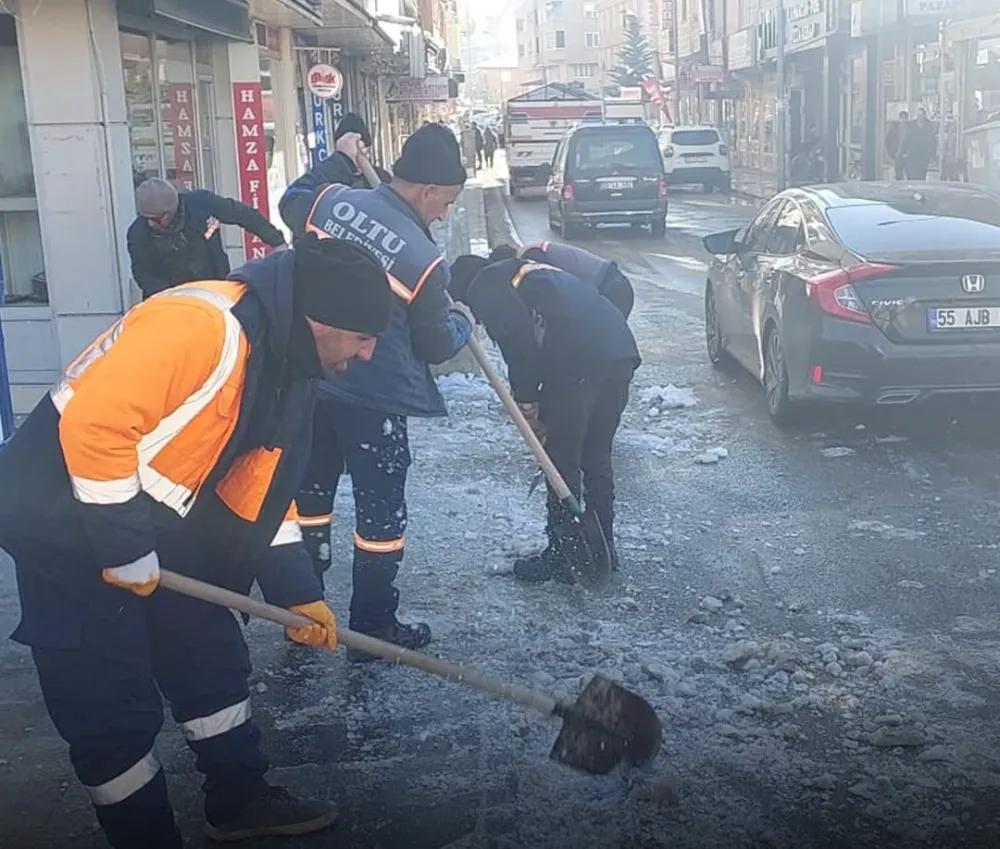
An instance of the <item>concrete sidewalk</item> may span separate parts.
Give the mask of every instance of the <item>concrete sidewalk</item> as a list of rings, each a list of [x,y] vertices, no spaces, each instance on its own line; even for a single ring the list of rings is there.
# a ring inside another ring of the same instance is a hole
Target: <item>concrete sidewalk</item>
[[[772,173],[753,169],[733,166],[732,171],[732,187],[733,193],[757,200],[768,200],[778,192],[777,177]]]

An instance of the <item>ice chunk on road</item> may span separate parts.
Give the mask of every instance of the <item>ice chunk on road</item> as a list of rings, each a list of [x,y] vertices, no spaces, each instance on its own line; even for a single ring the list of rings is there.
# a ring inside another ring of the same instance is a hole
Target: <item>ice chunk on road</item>
[[[692,408],[698,405],[698,401],[692,390],[685,388],[679,388],[669,383],[666,387],[660,386],[648,387],[640,393],[640,401],[646,405],[656,406],[659,410]]]

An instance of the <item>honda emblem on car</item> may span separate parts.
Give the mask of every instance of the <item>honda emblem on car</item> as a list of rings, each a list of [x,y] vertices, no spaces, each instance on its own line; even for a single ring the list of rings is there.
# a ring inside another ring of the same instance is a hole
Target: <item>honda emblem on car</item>
[[[984,292],[985,287],[985,279],[984,275],[978,274],[970,274],[962,276],[962,286],[964,291],[971,294]]]

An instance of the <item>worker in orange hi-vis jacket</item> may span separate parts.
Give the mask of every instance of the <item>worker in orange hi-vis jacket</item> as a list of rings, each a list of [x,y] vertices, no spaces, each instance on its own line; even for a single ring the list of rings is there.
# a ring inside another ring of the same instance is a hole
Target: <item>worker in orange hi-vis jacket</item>
[[[337,810],[329,802],[300,800],[265,781],[268,764],[249,711],[249,656],[238,619],[229,611],[157,587],[161,566],[247,594],[255,580],[268,601],[305,615],[316,623],[289,631],[289,638],[306,645],[336,647],[336,625],[303,542],[293,498],[309,455],[314,383],[343,371],[350,360],[368,360],[388,321],[393,298],[384,269],[363,247],[310,234],[297,240],[293,248],[247,264],[226,279],[187,283],[153,296],[135,307],[86,349],[0,452],[0,545],[14,557],[23,617],[12,639],[30,646],[49,716],[70,747],[70,758],[111,844],[118,849],[178,849],[182,846],[153,744],[162,723],[162,691],[204,774],[206,834],[216,840],[313,832],[332,824]]]

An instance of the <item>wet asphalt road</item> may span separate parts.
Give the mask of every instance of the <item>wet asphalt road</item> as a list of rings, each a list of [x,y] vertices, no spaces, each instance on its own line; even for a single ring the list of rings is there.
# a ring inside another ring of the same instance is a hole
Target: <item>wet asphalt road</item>
[[[451,419],[415,425],[407,556],[401,580],[405,613],[431,622],[440,654],[548,692],[573,696],[596,669],[620,680],[652,700],[666,727],[664,751],[650,773],[596,779],[581,777],[545,760],[557,729],[515,709],[402,670],[377,666],[350,669],[341,655],[329,657],[286,645],[267,623],[247,629],[254,661],[254,712],[273,762],[272,780],[339,802],[344,816],[336,831],[317,837],[257,842],[256,847],[367,849],[644,849],[650,847],[825,849],[829,847],[983,847],[1000,845],[995,799],[999,791],[1000,609],[997,568],[998,448],[995,408],[874,414],[830,410],[792,431],[778,431],[767,419],[758,383],[738,371],[715,370],[704,355],[702,305],[706,262],[699,237],[746,222],[753,206],[712,196],[675,192],[665,240],[626,231],[604,231],[580,244],[617,260],[637,289],[632,324],[644,358],[616,446],[620,546],[626,566],[606,595],[592,597],[567,588],[522,588],[493,572],[540,526],[541,498],[524,499],[532,468],[490,394],[452,403]],[[27,652],[7,641],[0,644],[0,848],[104,846],[41,702]],[[180,736],[168,720],[158,745],[189,846],[201,846],[199,777]],[[350,523],[338,521],[329,598],[342,615],[349,596]],[[514,227],[524,242],[549,237],[542,203],[520,199],[509,204]],[[8,634],[18,619],[12,571],[0,554],[0,628]],[[698,406],[677,411],[648,400],[669,383],[694,395]],[[698,465],[696,456],[718,445],[729,452],[717,465]],[[350,502],[342,494],[337,517],[350,517]]]

